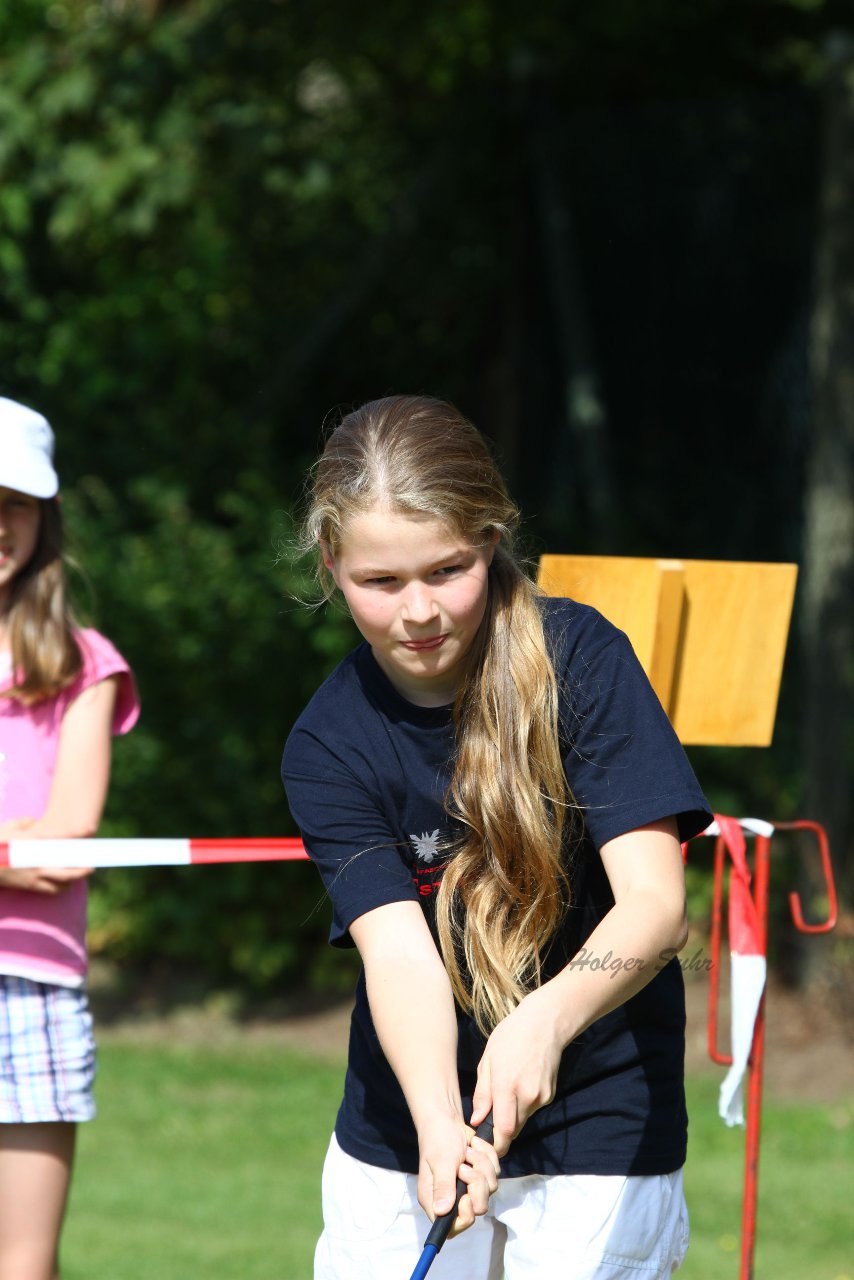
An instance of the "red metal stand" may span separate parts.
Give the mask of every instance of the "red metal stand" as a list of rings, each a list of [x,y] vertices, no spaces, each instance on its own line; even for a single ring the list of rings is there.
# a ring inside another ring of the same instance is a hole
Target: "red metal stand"
[[[741,1251],[739,1280],[753,1280],[758,1192],[758,1175],[764,1054],[765,1004],[764,994],[756,1016],[748,1073],[747,1105]],[[714,856],[714,874],[711,928],[711,966],[707,1031],[709,1053],[712,1060],[723,1065],[730,1065],[733,1058],[718,1051],[718,1007],[723,924],[724,873],[727,857],[726,837],[722,834],[717,837]],[[810,934],[827,933],[834,927],[837,919],[837,898],[826,832],[818,823],[801,820],[793,822],[772,824],[775,832],[806,831],[815,834],[828,901],[827,920],[809,925],[804,919],[799,895],[793,891],[789,897],[792,919],[799,932]],[[755,835],[752,895],[757,913],[762,954],[767,954],[768,908],[772,838],[766,835]]]

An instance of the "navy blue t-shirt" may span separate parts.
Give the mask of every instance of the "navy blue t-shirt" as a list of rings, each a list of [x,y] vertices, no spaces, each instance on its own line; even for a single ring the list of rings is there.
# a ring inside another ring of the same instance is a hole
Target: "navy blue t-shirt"
[[[392,901],[419,900],[435,936],[435,898],[449,847],[460,831],[443,806],[456,754],[451,709],[413,706],[397,692],[376,663],[368,644],[361,644],[326,679],[295,724],[285,747],[282,774],[290,807],[332,902],[331,943],[350,947],[349,925],[363,913]],[[544,963],[544,981],[569,963],[590,963],[583,944],[615,901],[597,849],[612,838],[662,818],[676,816],[682,841],[700,832],[712,816],[682,748],[624,634],[594,610],[569,600],[543,599],[545,632],[559,682],[562,755],[579,814],[566,842],[573,903]],[[683,1086],[684,992],[678,960],[663,955],[660,971],[640,993],[590,1026],[564,1051],[554,1101],[531,1116],[502,1161],[502,1174],[651,1174],[671,1172],[685,1161],[687,1128]],[[403,1093],[381,1049],[370,1017],[363,972],[356,990],[344,1095],[335,1132],[343,1151],[369,1164],[415,1173],[419,1167],[416,1134]],[[485,1041],[472,1019],[458,1009],[459,1038],[458,1065],[464,1108],[468,1110]],[[595,957],[612,964],[629,957]]]

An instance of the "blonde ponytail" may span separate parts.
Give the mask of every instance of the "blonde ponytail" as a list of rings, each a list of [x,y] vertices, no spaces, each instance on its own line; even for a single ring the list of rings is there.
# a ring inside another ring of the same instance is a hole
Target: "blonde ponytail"
[[[499,546],[490,571],[490,596],[480,644],[455,708],[458,754],[448,797],[450,812],[463,822],[466,832],[447,868],[437,898],[437,923],[443,956],[457,1001],[471,1012],[485,1033],[510,1012],[540,979],[542,955],[561,922],[569,902],[569,884],[563,857],[563,836],[570,799],[559,749],[556,678],[546,647],[537,592],[511,555]]]

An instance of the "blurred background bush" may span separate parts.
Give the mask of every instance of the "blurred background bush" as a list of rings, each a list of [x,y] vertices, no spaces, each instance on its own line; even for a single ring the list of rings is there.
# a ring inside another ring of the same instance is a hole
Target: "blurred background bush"
[[[847,904],[851,905],[854,652],[854,26],[850,7],[830,0],[729,0],[511,4],[504,0],[437,0],[354,6],[345,0],[20,0],[0,7],[0,391],[40,407],[55,424],[69,525],[80,564],[79,608],[121,646],[137,673],[145,709],[138,729],[118,745],[105,833],[128,835],[273,835],[293,832],[277,773],[282,744],[298,709],[355,638],[342,613],[304,608],[305,572],[288,554],[302,479],[330,413],[389,391],[424,391],[453,399],[493,440],[525,514],[528,550],[799,561],[802,572],[774,747],[691,752],[712,801],[721,810],[827,823]],[[132,983],[187,976],[261,996],[331,981],[323,948],[329,914],[310,866],[101,872],[93,886],[91,949]],[[700,857],[691,881],[694,914],[706,910],[708,872]],[[786,930],[777,934],[791,974],[804,976]]]

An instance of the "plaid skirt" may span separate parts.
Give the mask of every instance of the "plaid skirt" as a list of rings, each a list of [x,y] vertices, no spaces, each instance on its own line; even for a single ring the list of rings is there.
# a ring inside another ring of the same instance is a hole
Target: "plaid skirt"
[[[95,1048],[92,1031],[92,1021],[84,991],[42,983],[15,976],[0,975],[0,1123],[76,1122],[92,1119],[95,1113],[93,1090],[95,1071]]]

